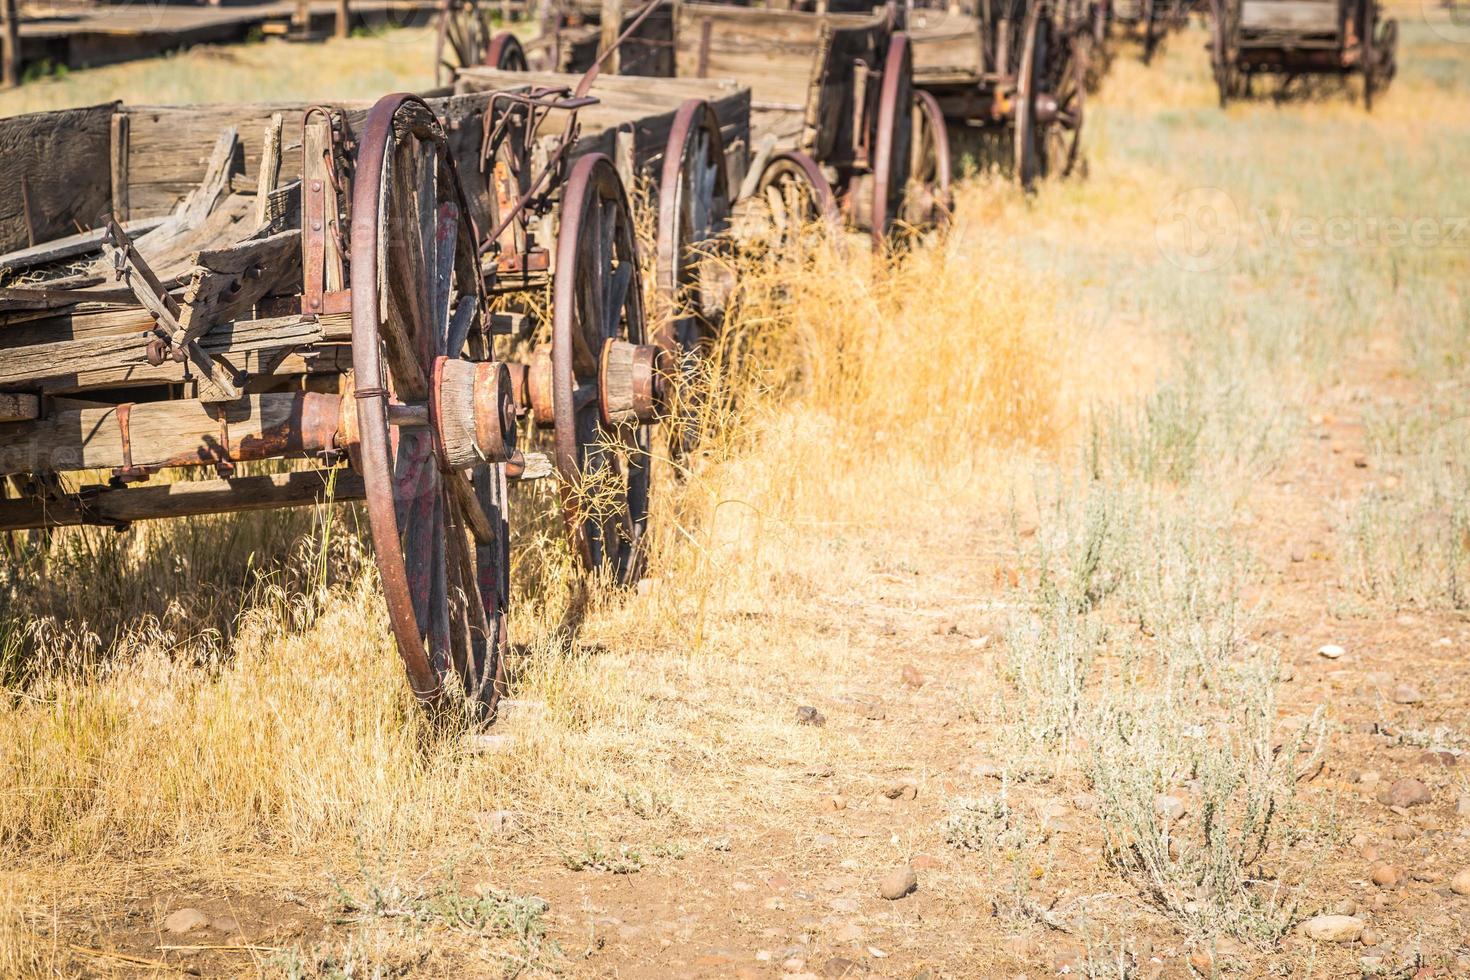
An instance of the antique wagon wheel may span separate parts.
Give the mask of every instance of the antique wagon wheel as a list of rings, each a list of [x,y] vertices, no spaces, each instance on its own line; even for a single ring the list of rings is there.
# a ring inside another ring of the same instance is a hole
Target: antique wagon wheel
[[[903,211],[912,160],[913,116],[912,55],[907,34],[896,31],[890,38],[881,78],[876,125],[871,142],[874,153],[870,232],[876,245],[882,247],[887,241]]]
[[[1022,36],[1020,59],[1016,80],[1013,141],[1016,178],[1027,191],[1031,190],[1038,176],[1042,175],[1044,164],[1043,138],[1039,131],[1041,124],[1038,114],[1041,83],[1046,62],[1041,4],[1032,4],[1028,12]]]
[[[489,716],[504,690],[505,614],[508,592],[508,539],[503,462],[514,447],[514,414],[505,366],[466,360],[466,339],[480,316],[483,299],[474,233],[442,128],[422,99],[402,94],[381,99],[369,113],[355,167],[351,248],[353,392],[345,401],[353,419],[346,436],[363,475],[369,521],[392,629],[416,697],[437,703],[455,686],[478,714]],[[466,418],[475,424],[488,427],[464,438]]]
[[[1380,30],[1378,22],[1378,4],[1373,0],[1365,0],[1363,7],[1365,23],[1362,27],[1363,40],[1360,59],[1364,82],[1364,102],[1366,110],[1371,111],[1376,94],[1386,88],[1395,71],[1395,53],[1397,37],[1397,23],[1392,18],[1385,22]]]
[[[669,310],[680,314],[662,318],[654,339],[663,350],[674,353],[691,350],[710,333],[716,311],[706,309],[700,285],[701,249],[727,229],[731,207],[725,155],[718,119],[707,102],[696,98],[685,101],[677,110],[664,153],[661,177],[657,238],[656,289]]]
[[[631,584],[642,574],[649,493],[649,426],[662,399],[662,368],[655,348],[648,345],[632,213],[613,164],[604,154],[587,154],[576,161],[564,187],[556,248],[550,359],[555,462],[563,483],[563,505],[574,549],[587,571],[603,571],[619,584]],[[637,391],[616,395],[609,386],[630,377],[642,384]]]
[[[840,214],[832,187],[813,159],[799,150],[774,154],[762,170],[754,196],[763,204],[781,239],[798,232],[803,225],[821,221],[833,232],[840,230]]]
[[[951,163],[947,129],[938,100],[929,91],[915,91],[912,118],[911,162],[909,169],[909,184],[904,196],[903,221],[915,228],[945,227],[952,218],[954,203],[951,185]]]
[[[529,71],[529,62],[519,39],[511,31],[500,31],[492,37],[486,49],[482,63],[487,66],[506,71]]]
[[[481,8],[477,0],[441,0],[435,46],[436,84],[441,86],[452,83],[456,69],[486,64],[486,49],[490,43],[491,27],[489,16]]]
[[[1080,158],[1080,138],[1085,117],[1087,54],[1084,49],[1074,46],[1064,56],[1061,73],[1052,86],[1052,92],[1038,97],[1038,118],[1043,130],[1042,145],[1044,150],[1043,169],[1045,175],[1067,177],[1075,172]]]
[[[685,101],[678,110],[664,152],[658,216],[655,287],[661,304],[654,339],[660,349],[678,360],[678,374],[682,381],[677,397],[677,427],[670,445],[677,454],[691,451],[698,440],[701,411],[701,363],[718,331],[724,303],[723,291],[713,275],[708,282],[710,244],[727,231],[731,212],[730,193],[723,142],[717,117],[707,102],[696,98]]]

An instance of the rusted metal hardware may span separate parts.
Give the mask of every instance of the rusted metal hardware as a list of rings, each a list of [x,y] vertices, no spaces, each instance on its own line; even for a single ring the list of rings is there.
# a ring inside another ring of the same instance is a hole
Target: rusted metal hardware
[[[123,403],[118,406],[113,414],[118,426],[122,460],[121,464],[113,469],[112,481],[119,486],[129,483],[145,481],[150,478],[151,472],[147,467],[137,466],[133,464],[130,421],[131,417],[132,403]]]
[[[341,110],[325,106],[312,106],[303,113],[302,140],[303,154],[314,153],[320,156],[303,160],[302,205],[302,265],[303,277],[302,312],[310,314],[342,313],[350,311],[350,299],[345,290],[348,228],[350,224],[350,200],[351,162],[355,143],[345,115]]]

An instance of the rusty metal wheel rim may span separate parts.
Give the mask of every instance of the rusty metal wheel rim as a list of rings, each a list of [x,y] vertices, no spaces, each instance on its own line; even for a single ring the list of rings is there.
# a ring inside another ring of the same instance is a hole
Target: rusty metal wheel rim
[[[718,121],[707,101],[690,98],[679,107],[666,144],[661,174],[657,237],[655,287],[668,314],[660,318],[655,341],[663,350],[678,354],[689,349],[707,325],[707,312],[700,301],[698,271],[701,250],[727,229],[730,213],[730,197],[724,149]],[[689,309],[687,317],[673,314]]]
[[[642,574],[649,491],[649,428],[641,424],[610,432],[602,423],[597,393],[602,347],[612,338],[643,345],[647,337],[632,216],[625,193],[610,160],[603,154],[590,154],[576,160],[563,190],[553,291],[552,359],[555,463],[563,484],[563,506],[573,547],[586,571],[606,573],[618,584],[630,584]],[[611,500],[604,500],[603,480],[611,480]]]
[[[476,715],[489,717],[504,690],[505,612],[508,599],[508,526],[505,520],[505,467],[482,465],[467,473],[441,470],[431,427],[389,425],[389,395],[414,403],[429,403],[436,358],[461,358],[464,349],[449,351],[450,322],[477,316],[483,298],[469,213],[441,127],[426,104],[415,96],[400,94],[381,99],[370,111],[358,154],[352,204],[351,254],[353,391],[369,522],[391,626],[415,696],[425,702],[440,702],[453,684]],[[465,481],[483,516],[490,535],[470,545],[464,499],[450,480]]]
[[[841,229],[839,208],[831,185],[812,158],[799,150],[773,154],[762,171],[757,186],[756,196],[762,199],[770,210],[778,232],[784,235],[793,219],[803,222],[823,222],[830,233],[836,234]],[[796,204],[800,213],[787,216],[791,204]]]
[[[723,142],[717,117],[707,101],[690,98],[679,107],[666,145],[660,181],[655,284],[660,306],[654,343],[677,359],[679,381],[669,449],[680,456],[692,450],[699,440],[703,382],[701,375],[708,348],[718,331],[721,311],[707,304],[710,292],[701,281],[701,268],[709,259],[708,252],[714,241],[728,229],[731,208],[730,193]]]
[[[872,142],[874,148],[872,223],[871,232],[875,245],[882,246],[887,242],[896,220],[902,212],[904,195],[908,185],[912,136],[912,55],[908,37],[904,32],[896,32],[891,37],[885,58],[880,90],[876,128]]]
[[[930,92],[919,90],[914,93],[913,130],[916,135],[912,141],[913,153],[910,169],[910,185],[905,197],[905,220],[919,228],[948,226],[953,216],[954,203],[951,185],[952,176],[948,133],[939,101]]]
[[[1017,75],[1013,137],[1016,177],[1025,191],[1032,190],[1040,171],[1042,154],[1036,138],[1035,103],[1043,58],[1040,51],[1041,5],[1033,4],[1028,11],[1023,36],[1020,64]]]
[[[529,71],[529,63],[519,39],[510,31],[499,31],[492,37],[484,55],[483,64],[503,71]]]

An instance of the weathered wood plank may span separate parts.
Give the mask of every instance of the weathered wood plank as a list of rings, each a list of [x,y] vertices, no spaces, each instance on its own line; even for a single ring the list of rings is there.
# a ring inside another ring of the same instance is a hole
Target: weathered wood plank
[[[0,360],[0,387],[47,393],[73,392],[93,388],[185,381],[184,365],[169,361],[157,366],[148,364],[146,345],[156,335],[150,328],[118,336],[65,341],[12,348]],[[286,351],[319,343],[350,340],[350,324],[344,328],[337,317],[319,321],[313,318],[287,317],[222,323],[200,339],[199,344],[207,355],[242,360],[246,354]]]
[[[362,478],[348,470],[308,471],[214,480],[195,480],[99,491],[86,497],[68,494],[52,499],[0,499],[0,531],[106,523],[126,524],[135,521],[315,505],[325,500],[343,502],[362,499],[365,494]]]
[[[0,472],[8,474],[40,471],[61,472],[83,469],[111,469],[125,465],[155,469],[170,466],[206,465],[220,460],[243,461],[313,455],[332,448],[338,417],[339,396],[307,392],[254,394],[227,405],[211,405],[191,400],[142,402],[132,405],[125,414],[116,406],[56,412],[36,421],[0,424]],[[124,424],[129,435],[126,447],[123,440]]]
[[[0,182],[0,251],[8,252],[103,225],[111,213],[111,177],[103,161],[109,160],[112,135],[111,122],[115,103],[89,107],[0,118],[0,171],[6,178]],[[34,243],[27,227],[27,210],[34,226]]]

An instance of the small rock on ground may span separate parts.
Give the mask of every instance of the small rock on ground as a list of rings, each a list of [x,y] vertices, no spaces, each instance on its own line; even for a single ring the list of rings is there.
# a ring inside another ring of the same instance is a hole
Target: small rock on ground
[[[1413,778],[1402,778],[1380,790],[1377,796],[1378,801],[1385,806],[1409,807],[1426,804],[1432,802],[1432,794],[1425,784]]]
[[[907,685],[913,688],[921,688],[926,682],[926,678],[913,664],[905,664],[901,671],[901,680]]]
[[[1325,644],[1317,650],[1318,655],[1327,659],[1335,660],[1341,658],[1346,652],[1342,646],[1335,644]]]
[[[879,885],[879,896],[889,901],[901,899],[915,890],[917,886],[917,875],[913,868],[906,864],[896,868],[883,878]]]
[[[824,715],[813,706],[799,706],[796,711],[796,716],[798,724],[814,726],[819,727],[825,725],[826,719]]]
[[[1461,871],[1454,876],[1449,884],[1452,891],[1459,895],[1464,896],[1470,895],[1470,868]]]
[[[202,911],[196,908],[184,908],[175,911],[165,918],[163,922],[163,929],[171,934],[180,935],[206,928],[210,923],[210,917]]]
[[[1304,921],[1299,928],[1303,935],[1312,940],[1323,942],[1346,943],[1353,942],[1361,937],[1365,924],[1363,920],[1352,916],[1332,915],[1320,915]]]

